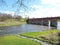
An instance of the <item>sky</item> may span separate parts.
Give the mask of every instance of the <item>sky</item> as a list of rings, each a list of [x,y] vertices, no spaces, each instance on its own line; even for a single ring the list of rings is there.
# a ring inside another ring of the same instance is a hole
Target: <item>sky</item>
[[[24,9],[19,10],[19,15],[21,15],[23,17],[29,16],[27,17],[31,18],[35,18],[48,17],[55,17],[60,16],[60,0],[32,0],[27,3],[24,3],[28,6],[29,10],[28,8],[27,11],[22,10]],[[9,13],[13,14],[17,12],[14,11],[16,11],[16,7],[11,7],[13,3],[14,4],[17,0],[5,0],[7,3],[8,7],[6,6],[0,6],[0,12]]]

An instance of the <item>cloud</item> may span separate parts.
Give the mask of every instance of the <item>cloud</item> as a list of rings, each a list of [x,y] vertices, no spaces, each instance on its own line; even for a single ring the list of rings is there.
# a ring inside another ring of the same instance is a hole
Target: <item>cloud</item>
[[[59,3],[60,3],[60,0],[41,0],[42,4],[48,4],[55,5]]]
[[[27,12],[25,12],[25,15],[28,15],[30,18],[33,18],[34,17],[34,18],[40,18],[40,17],[51,17],[52,16],[52,17],[55,17],[55,16],[60,16],[60,0],[41,0],[40,5],[37,4],[33,4],[33,5],[28,5],[31,6],[31,8],[27,14]],[[14,14],[14,12],[13,11],[4,11],[5,13],[8,13],[8,14],[11,13],[11,14]],[[21,12],[24,12],[24,10],[20,10],[21,13],[20,14],[21,16],[26,17],[24,16],[24,13]],[[37,3],[39,3],[37,2]],[[2,12],[3,12],[3,11]]]
[[[31,18],[36,17],[34,18],[46,17],[51,17],[60,16],[60,0],[41,0],[41,5],[35,5],[37,4],[33,5],[32,4],[32,8],[37,9],[33,11],[30,11],[30,13],[29,17]],[[48,8],[48,6],[49,6],[49,7]]]
[[[37,5],[32,5],[31,8],[35,8],[36,9],[40,7]]]

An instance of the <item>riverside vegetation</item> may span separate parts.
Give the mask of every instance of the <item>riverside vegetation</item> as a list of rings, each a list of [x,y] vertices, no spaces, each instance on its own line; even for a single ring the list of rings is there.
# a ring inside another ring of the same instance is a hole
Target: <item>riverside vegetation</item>
[[[0,14],[0,27],[3,26],[9,26],[20,25],[26,22],[26,18],[22,18],[21,16],[17,15],[11,16],[13,15],[7,14]]]
[[[8,20],[1,22],[0,23],[0,27],[5,26],[14,26],[24,24],[27,22],[23,21],[22,22],[23,19],[20,20],[22,21],[18,21],[14,19],[8,19]]]
[[[58,43],[58,37],[59,39],[58,34],[60,31],[58,30],[44,30],[46,31],[36,32],[30,32],[22,34],[19,35],[24,36],[25,36],[29,38],[34,38],[42,41],[47,42],[53,45],[57,45]]]

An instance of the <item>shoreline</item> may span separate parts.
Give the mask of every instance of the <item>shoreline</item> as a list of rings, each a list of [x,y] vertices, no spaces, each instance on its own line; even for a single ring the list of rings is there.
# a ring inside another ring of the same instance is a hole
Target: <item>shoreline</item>
[[[16,21],[12,21],[14,22],[4,22],[0,23],[0,27],[4,27],[11,26],[18,26],[24,24],[26,24],[26,22]]]

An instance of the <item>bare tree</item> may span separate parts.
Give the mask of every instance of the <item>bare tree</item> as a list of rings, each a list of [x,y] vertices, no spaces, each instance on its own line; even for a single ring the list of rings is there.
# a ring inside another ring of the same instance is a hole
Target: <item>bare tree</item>
[[[13,5],[13,7],[16,7],[17,5],[17,9],[16,12],[21,11],[19,10],[24,9],[26,11],[28,9],[28,5],[25,3],[28,3],[32,0],[17,0]]]
[[[15,4],[11,4],[13,5],[11,6],[16,8],[17,7],[16,11],[18,12],[19,11],[22,9],[24,9],[26,11],[28,8],[29,6],[25,3],[28,3],[32,0],[15,0],[17,1],[13,3]],[[5,0],[0,0],[0,5],[7,5],[7,4]]]

